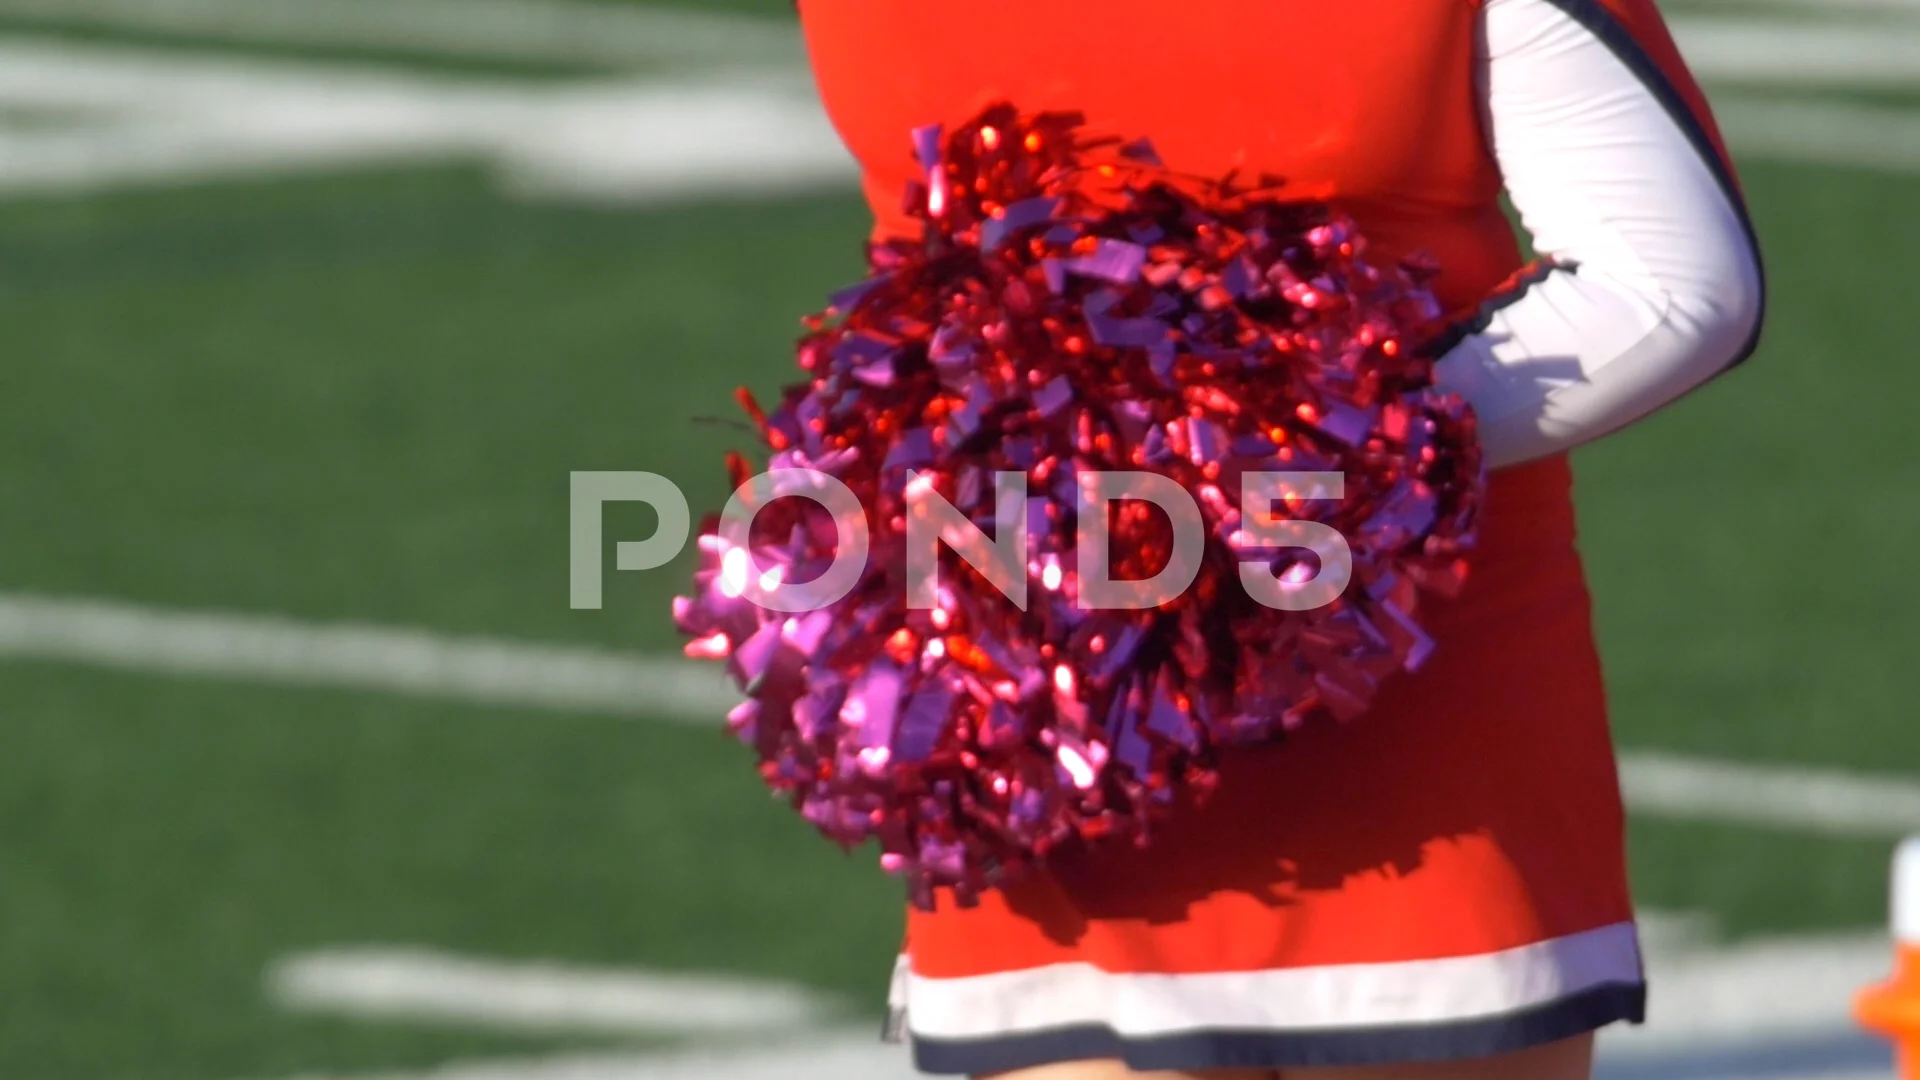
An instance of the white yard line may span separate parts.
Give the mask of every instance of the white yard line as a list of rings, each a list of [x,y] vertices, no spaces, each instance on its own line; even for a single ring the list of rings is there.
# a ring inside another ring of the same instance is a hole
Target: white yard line
[[[804,63],[804,48],[794,21],[569,0],[0,0],[0,16],[47,18],[130,31],[184,34],[241,41],[395,49],[444,54],[621,66],[669,61],[762,68],[779,63],[796,67]],[[1875,27],[1770,18],[1745,10],[1708,14],[1698,5],[1671,19],[1676,38],[1703,78],[1742,78],[1774,83],[1802,80],[1911,83],[1920,77],[1913,58],[1920,49],[1920,27],[1897,25]],[[1793,6],[1811,10],[1920,11],[1918,0],[1806,0]]]
[[[181,34],[237,41],[412,51],[433,54],[617,66],[680,61],[750,65],[802,62],[803,50],[794,24],[752,17],[564,0],[69,0],[0,0],[0,16],[42,18],[137,32]]]
[[[776,61],[800,64],[804,52],[795,21],[641,6],[621,7],[578,0],[0,0],[0,16],[58,19],[117,29],[289,44],[395,49],[443,54],[616,65],[677,60],[758,65]],[[1920,0],[1789,0],[1771,5],[1738,5],[1719,0],[1677,5],[1674,26],[1683,43],[1700,46],[1711,70],[1728,60],[1742,73],[1768,78],[1771,62],[1786,58],[1785,78],[1807,63],[1845,78],[1862,74],[1835,68],[1822,58],[1855,47],[1870,56],[1898,56],[1874,34],[1855,28],[1769,21],[1755,9],[1920,13]],[[1896,69],[1876,63],[1873,77],[1900,77]],[[1793,49],[1796,41],[1810,41],[1811,49]]]
[[[1639,813],[1679,820],[1732,823],[1838,836],[1895,839],[1920,831],[1920,784],[1904,778],[1876,777],[1831,770],[1760,766],[1630,751],[1620,755],[1622,785],[1629,808]]]
[[[63,191],[96,186],[194,180],[367,162],[473,159],[494,165],[512,190],[635,200],[732,193],[766,193],[852,185],[853,167],[805,85],[776,74],[653,81],[600,80],[560,85],[535,85],[105,47],[0,42],[0,106],[70,112],[78,118],[71,129],[0,130],[0,192]]]
[[[829,1033],[804,1040],[765,1045],[735,1045],[652,1053],[636,1052],[577,1053],[553,1056],[461,1062],[426,1071],[346,1074],[304,1074],[283,1080],[924,1080],[924,1076],[911,1067],[904,1048],[880,1044],[875,1028]]]
[[[348,688],[485,704],[711,723],[739,701],[716,666],[598,650],[444,636],[413,630],[346,624],[319,625],[269,617],[175,612],[104,602],[3,595],[0,599],[0,657],[46,660],[114,669],[277,684]]]
[[[360,1080],[834,1080],[846,1077],[901,1080],[913,1075],[902,1048],[880,1044],[872,1028],[821,1029],[819,1021],[837,1010],[832,1003],[802,989],[759,981],[516,963],[418,950],[344,948],[289,958],[269,973],[268,994],[283,1007],[371,1019],[449,1022],[480,1028],[589,1033],[645,1032],[705,1035],[703,1046],[665,1051],[583,1054],[461,1063],[426,1072],[364,1076]],[[1750,1051],[1756,1042],[1788,1046],[1827,1041],[1843,1056],[1857,1056],[1865,1042],[1853,1038],[1849,1006],[1853,993],[1884,975],[1893,947],[1885,934],[1831,935],[1721,945],[1706,937],[1648,935],[1648,974],[1657,996],[1647,1028],[1610,1030],[1601,1037],[1602,1076],[1658,1076],[1662,1061],[1689,1058],[1688,1077],[1714,1076],[1714,1053]]]
[[[1694,73],[1703,81],[1736,80],[1772,85],[1816,83],[1840,86],[1920,85],[1920,25],[1874,26],[1851,22],[1831,23],[1800,20],[1721,17],[1676,17],[1669,22],[1675,38]]]
[[[1647,978],[1653,990],[1646,1027],[1614,1029],[1602,1038],[1614,1055],[1642,1056],[1692,1049],[1715,1043],[1729,1044],[1761,1037],[1785,1040],[1848,1032],[1853,1026],[1851,1007],[1855,994],[1889,975],[1895,951],[1889,933],[1871,932],[1773,938],[1723,945],[1709,939],[1661,942],[1649,934],[1646,939]]]
[[[1831,15],[1837,13],[1874,12],[1895,14],[1920,13],[1920,0],[1667,0],[1660,5],[1670,16],[1716,14],[1729,18],[1746,17],[1769,11],[1793,11]]]
[[[417,948],[353,947],[293,956],[279,962],[268,975],[268,993],[280,1006],[293,1010],[374,1018],[438,1022],[509,1030],[584,1033],[733,1034],[758,1031],[796,1031],[815,1026],[835,1011],[833,1004],[811,990],[767,981],[482,959]]]
[[[719,1048],[653,1053],[571,1054],[540,1058],[502,1059],[456,1063],[428,1071],[348,1074],[306,1074],[277,1080],[925,1080],[925,1075],[912,1068],[903,1049],[878,1043],[873,1031],[854,1030],[799,1042],[749,1048]],[[1691,1062],[1681,1069],[1662,1069],[1662,1058],[1616,1060],[1602,1050],[1596,1080],[1890,1080],[1890,1071],[1820,1067],[1802,1071],[1770,1070],[1758,1075],[1748,1067],[1706,1072]]]
[[[542,85],[113,47],[0,42],[0,106],[72,116],[71,127],[0,128],[0,195],[190,181],[366,164],[470,159],[493,166],[507,191],[524,194],[626,202],[853,189],[854,168],[803,78],[782,64],[757,73],[664,80],[602,79]],[[1876,107],[1757,100],[1719,94],[1720,116],[1740,157],[1920,172],[1920,112]]]
[[[464,702],[697,723],[715,723],[739,699],[714,665],[601,650],[444,636],[418,630],[346,624],[316,624],[263,616],[171,611],[106,601],[0,594],[0,658],[42,660],[95,667],[241,681],[389,692]],[[1636,813],[1680,820],[1734,823],[1848,837],[1895,839],[1920,830],[1920,780],[1815,769],[1743,764],[1628,750],[1620,759],[1627,802]]]
[[[1920,111],[1882,107],[1758,100],[1731,95],[1715,97],[1715,112],[1736,157],[1876,170],[1903,175],[1920,174]]]

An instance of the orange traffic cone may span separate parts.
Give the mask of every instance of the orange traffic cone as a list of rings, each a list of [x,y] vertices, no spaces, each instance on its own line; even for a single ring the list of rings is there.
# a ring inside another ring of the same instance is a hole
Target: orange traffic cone
[[[1900,1080],[1920,1080],[1920,836],[1906,840],[1895,853],[1891,894],[1892,926],[1896,952],[1894,975],[1887,981],[1861,993],[1856,1001],[1856,1015],[1863,1026],[1894,1040]]]

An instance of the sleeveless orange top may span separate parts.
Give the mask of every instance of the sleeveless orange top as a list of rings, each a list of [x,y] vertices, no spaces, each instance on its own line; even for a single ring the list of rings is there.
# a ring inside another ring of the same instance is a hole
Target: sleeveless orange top
[[[1076,1055],[1037,1046],[1010,1004],[1004,1046],[985,1016],[1018,997],[1043,1013],[1057,979],[1328,973],[1375,965],[1483,962],[1491,980],[1540,950],[1590,949],[1602,989],[1638,992],[1638,962],[1624,867],[1622,814],[1584,580],[1575,548],[1570,466],[1560,455],[1494,474],[1469,586],[1459,600],[1422,608],[1439,646],[1426,668],[1391,683],[1368,716],[1226,761],[1217,797],[1178,816],[1147,851],[1088,850],[1057,859],[1047,875],[988,895],[977,909],[911,913],[902,977],[912,988],[905,1015],[940,1009],[944,1035],[914,1023],[923,1066],[969,1071]],[[1442,303],[1466,311],[1496,296],[1524,262],[1500,202],[1501,176],[1483,133],[1475,79],[1476,0],[970,0],[799,0],[806,40],[825,107],[860,166],[878,237],[909,231],[902,190],[919,175],[908,133],[927,123],[960,124],[990,102],[1083,112],[1093,129],[1150,141],[1170,168],[1209,176],[1237,170],[1281,176],[1300,198],[1333,202],[1354,216],[1381,260],[1424,250],[1439,260]],[[1631,53],[1717,144],[1709,116],[1650,0],[1553,0]],[[1134,1061],[1233,1063],[1217,1056],[1136,1058],[1116,1019],[1094,1032]],[[1103,981],[1088,995],[1117,1001],[1136,990]],[[1610,1017],[1637,1016],[1638,1002],[1615,996]],[[1164,980],[1141,992],[1171,1001]]]

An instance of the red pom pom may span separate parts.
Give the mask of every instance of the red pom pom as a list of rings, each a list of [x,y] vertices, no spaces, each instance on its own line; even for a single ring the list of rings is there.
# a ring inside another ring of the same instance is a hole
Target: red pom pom
[[[1354,224],[1323,207],[1285,201],[1276,186],[1202,181],[1170,174],[1144,145],[1088,138],[1073,114],[1023,115],[1002,104],[951,134],[916,133],[927,182],[909,194],[926,236],[870,248],[871,277],[837,296],[798,348],[806,376],[761,423],[775,469],[813,469],[846,485],[863,509],[871,549],[844,595],[815,611],[768,610],[764,587],[819,577],[859,522],[794,498],[768,502],[744,545],[706,525],[695,595],[675,603],[691,654],[724,657],[749,699],[731,715],[732,728],[759,753],[763,778],[827,835],[850,846],[877,837],[885,867],[908,878],[916,904],[949,885],[964,904],[1062,843],[1117,835],[1140,843],[1181,788],[1209,789],[1221,749],[1275,738],[1321,714],[1350,719],[1365,711],[1383,678],[1420,664],[1432,645],[1414,619],[1419,591],[1457,589],[1485,476],[1465,403],[1434,389],[1427,343],[1440,310],[1424,285],[1431,268],[1372,266]],[[1138,501],[1115,502],[1108,522],[1113,580],[1191,575],[1191,583],[1137,609],[1085,603],[1102,588],[1080,566],[1082,489],[1112,473],[1152,473],[1192,497],[1201,529]],[[1025,522],[1025,610],[942,544],[931,608],[910,607],[909,522],[936,493],[989,538]],[[1027,497],[1000,503],[999,473],[1023,475]]]

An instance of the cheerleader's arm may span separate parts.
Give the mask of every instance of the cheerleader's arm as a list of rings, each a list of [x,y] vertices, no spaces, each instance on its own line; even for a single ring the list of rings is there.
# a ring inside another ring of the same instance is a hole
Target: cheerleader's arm
[[[1709,126],[1607,8],[1593,0],[1484,0],[1479,65],[1486,130],[1510,195],[1544,262],[1541,271],[1493,302],[1445,350],[1438,381],[1475,405],[1490,462],[1498,467],[1552,454],[1613,432],[1655,411],[1744,359],[1757,340],[1764,304],[1762,264],[1739,190]]]

